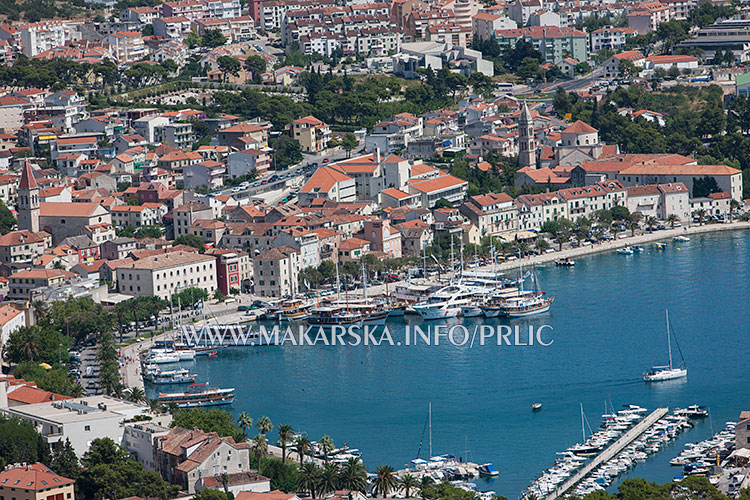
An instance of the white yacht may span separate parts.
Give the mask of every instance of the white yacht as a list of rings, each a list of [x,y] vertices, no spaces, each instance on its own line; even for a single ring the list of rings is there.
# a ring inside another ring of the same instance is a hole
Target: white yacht
[[[458,316],[461,312],[461,308],[470,304],[475,292],[472,288],[461,285],[449,285],[440,289],[428,297],[426,301],[414,305],[413,308],[422,318],[427,320],[449,318]]]

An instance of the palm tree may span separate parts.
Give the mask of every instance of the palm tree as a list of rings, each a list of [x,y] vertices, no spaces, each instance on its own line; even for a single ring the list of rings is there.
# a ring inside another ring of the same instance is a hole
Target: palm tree
[[[266,416],[262,416],[256,423],[256,427],[263,436],[268,432],[269,432],[273,429],[273,425],[270,419]]]
[[[427,489],[431,487],[434,483],[434,481],[430,476],[426,475],[422,477],[421,482],[419,487],[420,491],[420,495],[423,499],[427,496],[425,494]]]
[[[254,438],[253,451],[256,456],[257,460],[257,466],[258,474],[261,474],[261,469],[262,459],[268,452],[268,445],[265,436],[261,434],[259,434]]]
[[[703,220],[706,215],[706,210],[704,209],[699,209],[694,212],[694,216],[699,218],[699,226],[703,226]]]
[[[676,226],[675,225],[679,220],[678,216],[675,214],[669,214],[666,219],[672,229]]]
[[[550,247],[549,243],[546,239],[539,237],[535,243],[535,247],[538,251],[543,252],[549,248]]]
[[[410,474],[406,474],[400,478],[399,483],[400,487],[404,492],[405,498],[410,498],[410,493],[412,489],[416,490],[420,484],[416,477]]]
[[[554,239],[555,243],[559,245],[559,251],[562,251],[562,245],[568,241],[569,240],[569,236],[563,233],[559,233]]]
[[[374,484],[374,492],[376,496],[380,496],[384,498],[388,496],[395,486],[394,469],[388,465],[379,465],[376,470],[376,476]]]
[[[528,247],[529,247],[528,243],[524,241],[518,241],[515,245],[518,251],[520,259],[524,257],[528,251]]]
[[[144,390],[139,387],[133,387],[129,389],[128,400],[132,402],[137,404],[142,402],[146,399]]]
[[[627,226],[630,231],[631,229],[631,236],[635,236],[635,232],[640,226],[638,222],[634,221],[630,221]]]
[[[303,465],[304,457],[310,447],[311,441],[305,436],[298,436],[295,442],[295,448],[299,456],[300,467]]]
[[[640,212],[635,211],[637,212],[632,212],[629,217],[630,222],[640,223],[643,219],[643,214]]]
[[[318,494],[322,496],[330,492],[335,491],[338,485],[338,480],[339,470],[337,464],[333,463],[325,465],[320,475],[318,485]]]
[[[611,229],[609,230],[613,233],[615,241],[617,240],[617,236],[620,231],[621,231],[619,222],[612,225]]]
[[[653,231],[653,228],[658,222],[657,218],[653,216],[649,216],[645,219],[645,223],[650,233],[651,232]]]
[[[321,473],[319,467],[313,463],[307,463],[300,467],[298,479],[297,488],[301,491],[307,492],[311,498],[315,498],[316,490]]]
[[[736,200],[731,198],[730,203],[730,222],[733,222],[734,212],[742,205]]]
[[[324,461],[327,465],[328,461],[328,454],[334,450],[334,443],[332,439],[329,435],[324,435],[319,442],[319,444],[324,455]]]
[[[151,412],[157,414],[162,412],[164,408],[163,407],[160,402],[157,398],[153,398],[155,399],[149,399],[148,402],[149,408]]]
[[[71,389],[70,392],[70,396],[75,398],[80,397],[83,395],[83,388],[80,384],[76,383],[75,383]]]
[[[245,435],[247,436],[247,428],[252,428],[253,424],[253,420],[247,413],[243,411],[237,418],[237,423],[240,427]]]
[[[349,457],[346,463],[340,473],[340,487],[347,490],[364,492],[366,489],[367,481],[366,483],[367,475],[366,470],[361,460],[357,457]]]
[[[294,432],[294,430],[292,426],[288,424],[281,424],[278,426],[279,442],[282,449],[282,463],[285,463],[286,459],[286,449]]]

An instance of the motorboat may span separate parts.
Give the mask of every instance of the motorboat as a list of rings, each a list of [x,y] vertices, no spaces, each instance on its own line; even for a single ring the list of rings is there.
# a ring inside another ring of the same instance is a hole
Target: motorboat
[[[645,247],[644,247],[641,245],[634,245],[630,248],[632,248],[634,252],[640,252],[638,253],[645,251]]]
[[[674,238],[673,236],[673,241],[678,242],[689,242],[690,240],[690,238],[685,236],[675,236]]]
[[[540,411],[542,408],[542,403],[535,402],[533,403],[532,404],[532,410],[535,411]]]
[[[173,352],[161,352],[153,353],[147,360],[147,362],[155,364],[162,364],[177,363],[180,361],[180,357],[176,352],[172,351]]]
[[[555,261],[555,265],[558,266],[567,267],[571,267],[575,266],[575,261],[569,258],[570,257],[564,257],[566,258],[556,259]]]
[[[668,365],[664,366],[656,366],[651,368],[648,372],[644,372],[643,376],[645,382],[656,382],[683,378],[687,376],[687,369],[683,358],[681,365],[678,367],[673,367],[671,343],[671,332],[667,309],[666,314],[667,331],[666,331],[668,347]]]
[[[441,319],[455,317],[461,314],[462,306],[466,306],[470,304],[475,292],[473,288],[468,287],[460,285],[449,285],[442,288],[429,296],[427,300],[413,305],[414,310],[425,320]]]
[[[618,254],[627,255],[633,255],[634,251],[633,251],[632,247],[628,246],[626,247],[617,249],[616,251]]]
[[[690,418],[700,418],[708,416],[708,411],[706,407],[697,405],[692,405],[684,409],[678,409],[674,411],[674,415],[684,416]]]
[[[499,472],[492,463],[486,463],[479,466],[479,475],[487,477],[494,477],[499,475]]]

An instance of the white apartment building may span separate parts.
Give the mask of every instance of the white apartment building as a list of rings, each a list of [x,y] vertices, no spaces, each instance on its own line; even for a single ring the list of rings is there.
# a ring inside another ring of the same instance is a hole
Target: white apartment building
[[[172,293],[176,293],[183,289],[193,287],[204,289],[211,294],[216,290],[216,270],[214,257],[191,252],[176,251],[144,258],[126,266],[117,268],[118,285],[121,293],[136,296],[158,296],[164,299],[168,299]]]
[[[34,23],[18,26],[20,34],[22,53],[28,57],[32,57],[56,47],[63,46],[69,40],[68,27],[60,21],[45,21]]]
[[[122,31],[108,35],[105,39],[103,43],[108,46],[111,54],[113,58],[118,65],[131,64],[144,58],[148,52],[140,32],[126,31]]]
[[[100,395],[72,399],[11,407],[0,410],[6,417],[17,418],[30,422],[52,448],[69,439],[76,454],[80,457],[88,450],[92,441],[98,438],[109,438],[119,444],[122,439],[121,422],[147,412],[147,407],[106,396]]]

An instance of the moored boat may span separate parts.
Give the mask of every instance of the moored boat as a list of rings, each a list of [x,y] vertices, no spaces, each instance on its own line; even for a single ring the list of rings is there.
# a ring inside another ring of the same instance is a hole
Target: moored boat
[[[626,247],[617,249],[616,251],[618,254],[627,255],[632,255],[634,252],[632,248],[633,247],[628,246]]]
[[[499,472],[492,463],[486,463],[479,466],[479,475],[487,477],[494,477],[499,475]]]
[[[685,236],[675,236],[674,238],[673,236],[673,241],[678,242],[689,242],[690,240],[690,238]]]
[[[555,266],[571,267],[575,266],[575,261],[569,258],[570,257],[564,257],[566,258],[556,259],[555,261]]]
[[[178,393],[160,393],[158,397],[159,402],[166,405],[173,404],[181,408],[201,407],[232,404],[235,396],[234,392],[235,388],[219,389],[211,389],[205,384],[195,384],[188,386],[187,391]]]
[[[299,299],[289,299],[289,300],[282,302],[278,315],[279,317],[279,321],[301,321],[305,319],[309,316],[312,305],[313,304]]]
[[[542,408],[542,403],[535,402],[533,403],[532,404],[532,410],[535,411],[540,411]]]

